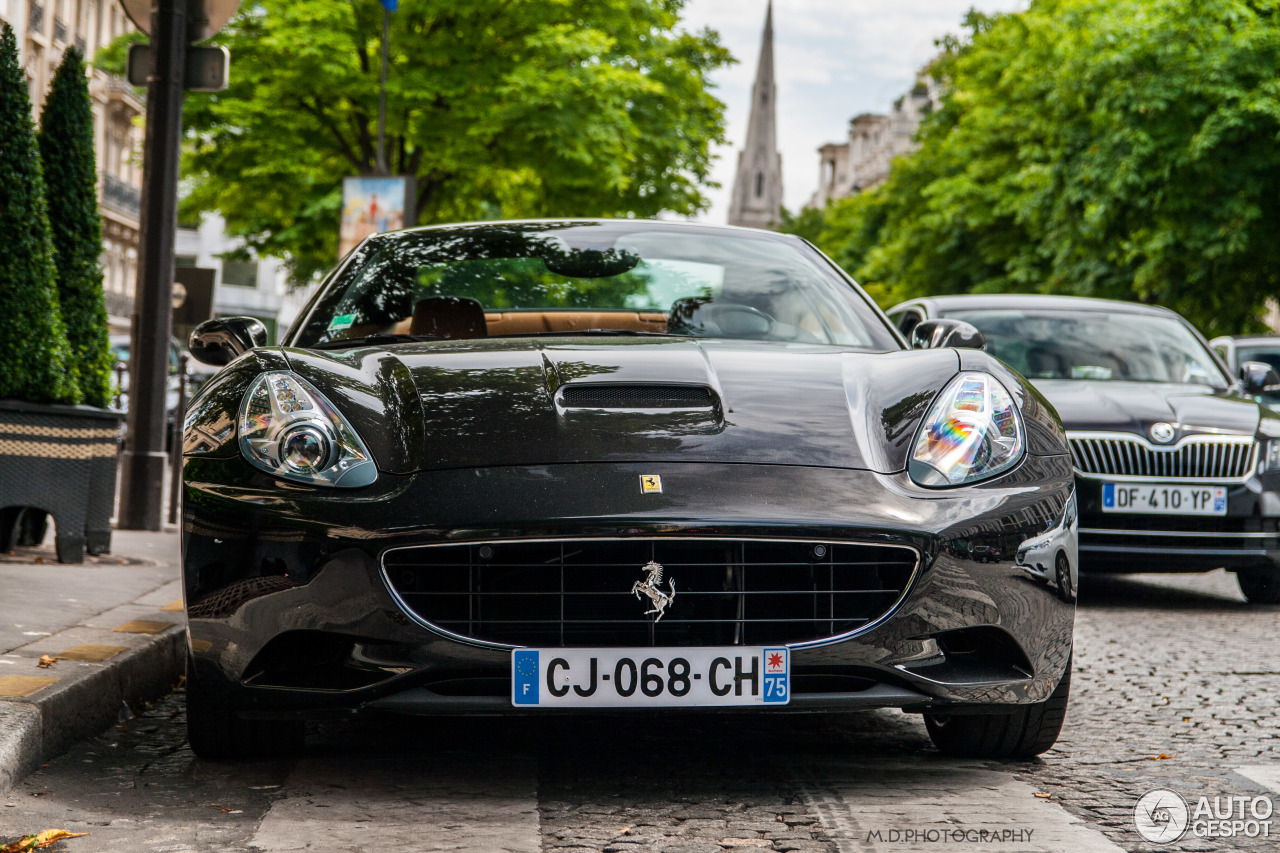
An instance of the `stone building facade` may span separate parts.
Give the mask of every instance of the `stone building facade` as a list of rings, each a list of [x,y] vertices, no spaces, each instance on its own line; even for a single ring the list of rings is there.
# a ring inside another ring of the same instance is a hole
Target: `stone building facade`
[[[94,69],[89,73],[98,159],[99,201],[104,223],[103,269],[106,300],[113,331],[127,331],[132,310],[138,262],[142,130],[139,119],[145,106],[125,80]],[[0,18],[13,28],[18,41],[20,62],[26,73],[36,120],[65,48],[76,45],[90,62],[99,48],[133,28],[116,0],[0,0]]]
[[[850,122],[847,141],[825,145],[819,149],[820,170],[818,188],[808,204],[821,209],[831,200],[849,196],[882,183],[888,176],[893,159],[909,152],[915,147],[914,138],[922,120],[940,102],[936,83],[923,76],[910,91],[897,100],[888,115],[866,113],[855,116]]]

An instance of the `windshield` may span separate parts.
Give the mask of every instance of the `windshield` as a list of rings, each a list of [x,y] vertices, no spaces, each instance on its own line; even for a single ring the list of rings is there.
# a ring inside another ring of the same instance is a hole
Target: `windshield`
[[[947,311],[947,316],[974,324],[987,339],[986,351],[999,358],[1030,379],[1052,379],[1181,383],[1226,388],[1229,384],[1207,349],[1183,323],[1172,317],[1123,313],[1111,314],[1093,311],[1018,309]]]
[[[471,338],[566,334],[652,334],[833,344],[887,350],[902,348],[871,304],[804,245],[775,238],[641,222],[578,223],[503,223],[405,232],[373,241],[345,274],[328,286],[293,343],[299,346],[338,346],[380,335],[400,335],[415,338]]]

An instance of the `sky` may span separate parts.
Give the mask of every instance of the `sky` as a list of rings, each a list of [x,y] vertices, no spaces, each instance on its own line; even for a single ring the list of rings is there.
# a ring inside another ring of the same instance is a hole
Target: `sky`
[[[963,15],[971,6],[987,13],[1025,9],[1027,0],[774,0],[774,42],[778,137],[783,165],[784,202],[788,209],[800,210],[817,186],[819,167],[817,148],[826,143],[846,141],[848,120],[859,113],[888,113],[894,101],[913,86],[916,73],[936,52],[934,40],[948,33],[960,33]],[[713,207],[699,219],[713,224],[726,221],[738,154],[745,141],[752,82],[755,75],[767,0],[687,0],[684,18],[686,28],[695,31],[707,26],[715,30],[739,62],[714,74],[715,94],[726,104],[728,145],[717,149],[713,178],[723,186],[707,192]]]

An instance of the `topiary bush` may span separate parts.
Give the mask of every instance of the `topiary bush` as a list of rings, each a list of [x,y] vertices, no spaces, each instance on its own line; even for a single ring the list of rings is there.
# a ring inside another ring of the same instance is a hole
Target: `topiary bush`
[[[38,141],[42,161],[62,317],[70,347],[70,368],[86,404],[107,408],[112,397],[112,359],[100,261],[102,249],[102,223],[96,196],[97,183],[93,115],[83,58],[77,48],[68,48],[58,68],[43,109]]]
[[[15,399],[41,403],[78,403],[79,389],[69,369],[69,347],[59,305],[57,279],[45,199],[41,161],[38,154],[26,79],[19,65],[16,40],[12,29],[5,23],[0,26],[0,399]]]

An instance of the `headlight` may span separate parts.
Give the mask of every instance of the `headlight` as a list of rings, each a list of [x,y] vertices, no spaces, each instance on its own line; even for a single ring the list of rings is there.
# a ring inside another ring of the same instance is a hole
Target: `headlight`
[[[290,372],[269,372],[259,376],[246,394],[241,409],[238,428],[240,448],[246,459],[257,468],[280,478],[315,485],[356,488],[369,485],[377,478],[376,466],[364,444],[347,421],[310,383]]]
[[[1009,470],[1021,460],[1024,450],[1024,432],[1017,406],[1008,390],[993,377],[985,373],[969,372],[955,377],[938,397],[922,425],[915,441],[913,455],[909,465],[909,476],[918,485],[935,488],[963,485],[987,479]]]
[[[1259,457],[1258,472],[1260,474],[1280,469],[1280,439],[1270,439],[1263,442]]]

